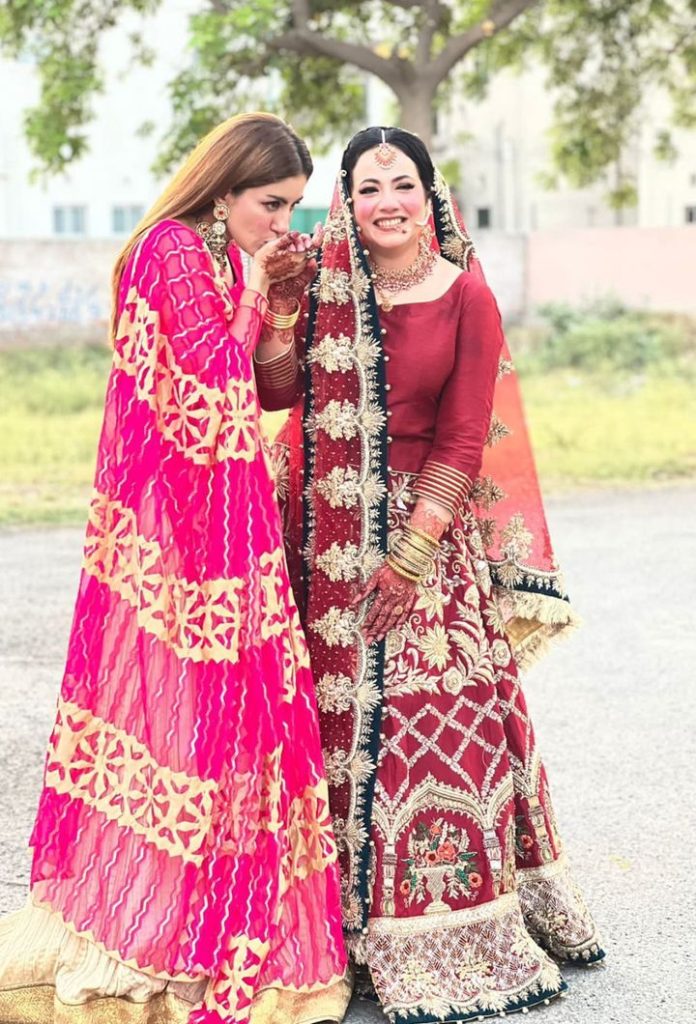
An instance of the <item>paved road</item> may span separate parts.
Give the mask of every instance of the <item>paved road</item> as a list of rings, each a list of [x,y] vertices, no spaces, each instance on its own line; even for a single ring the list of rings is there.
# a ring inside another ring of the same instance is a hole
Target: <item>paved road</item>
[[[606,938],[608,966],[589,971],[569,970],[570,995],[537,1015],[549,1024],[689,1024],[696,1019],[696,801],[694,797],[696,738],[694,611],[696,592],[696,489],[687,486],[653,491],[590,494],[553,500],[549,509],[556,546],[586,626],[531,673],[526,687],[569,853]],[[29,867],[25,849],[39,787],[44,747],[51,723],[78,576],[81,531],[0,532],[0,760],[4,785],[0,789],[0,910],[19,908],[24,900]],[[350,1024],[384,1020],[376,1008],[356,1001],[349,1016]]]

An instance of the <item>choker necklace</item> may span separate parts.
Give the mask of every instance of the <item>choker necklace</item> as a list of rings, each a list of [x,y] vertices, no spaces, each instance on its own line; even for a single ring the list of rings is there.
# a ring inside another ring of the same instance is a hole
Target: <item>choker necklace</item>
[[[430,243],[432,236],[430,232],[424,231],[419,239],[418,254],[413,262],[405,268],[393,269],[382,267],[370,261],[378,303],[383,310],[387,312],[391,310],[394,304],[392,299],[384,293],[397,293],[405,291],[425,281],[433,271],[437,261],[437,253],[431,248]]]

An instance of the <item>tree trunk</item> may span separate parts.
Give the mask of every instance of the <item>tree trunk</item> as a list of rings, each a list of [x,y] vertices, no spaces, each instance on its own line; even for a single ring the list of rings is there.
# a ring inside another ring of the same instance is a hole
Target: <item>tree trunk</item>
[[[413,84],[398,91],[397,96],[399,103],[399,126],[418,135],[426,146],[430,147],[433,133],[435,89],[428,83],[416,80]]]

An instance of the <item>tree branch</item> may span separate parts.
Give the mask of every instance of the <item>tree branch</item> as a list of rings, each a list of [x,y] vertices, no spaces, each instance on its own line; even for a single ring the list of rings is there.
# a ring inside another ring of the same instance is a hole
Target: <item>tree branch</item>
[[[519,16],[538,4],[541,0],[497,0],[492,6],[487,18],[482,22],[457,36],[451,38],[430,66],[431,75],[438,82],[444,80],[455,65],[472,49],[486,38],[497,33],[508,26]],[[495,26],[493,32],[484,30],[485,21],[491,21]]]
[[[354,65],[379,78],[393,89],[397,88],[403,80],[396,62],[379,57],[374,51],[363,45],[350,43],[323,35],[308,28],[304,27],[294,29],[267,40],[266,44],[269,50],[284,50],[307,56],[321,56],[331,58],[341,62]]]

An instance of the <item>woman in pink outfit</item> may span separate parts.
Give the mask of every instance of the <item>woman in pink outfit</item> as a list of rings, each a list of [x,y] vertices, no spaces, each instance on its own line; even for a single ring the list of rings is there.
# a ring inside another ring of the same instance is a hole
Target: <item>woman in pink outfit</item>
[[[0,1021],[89,1022],[304,1022],[341,1019],[348,1001],[336,862],[307,649],[288,580],[280,524],[260,426],[251,357],[260,338],[270,339],[294,317],[274,311],[274,289],[300,292],[314,269],[308,238],[288,233],[289,217],[313,168],[305,145],[284,122],[266,113],[228,119],[202,141],[129,240],[115,266],[113,356],[72,634],[34,832],[30,901],[24,910],[0,923]],[[240,248],[252,256],[247,284],[243,278]]]

